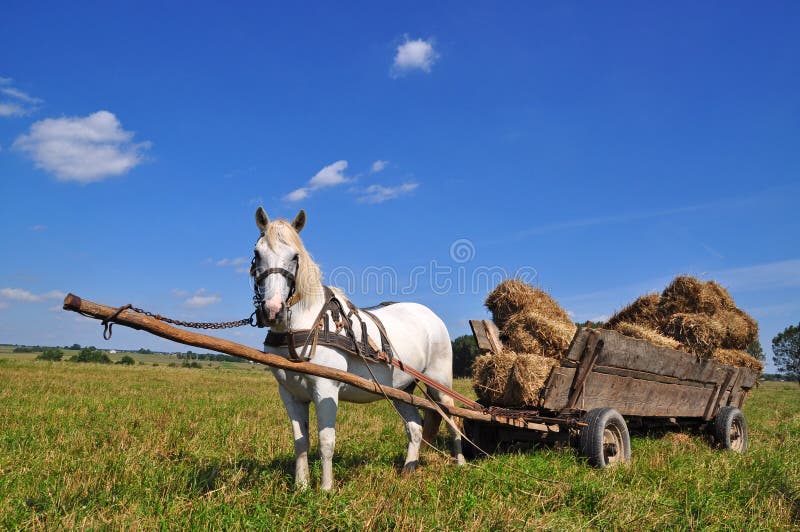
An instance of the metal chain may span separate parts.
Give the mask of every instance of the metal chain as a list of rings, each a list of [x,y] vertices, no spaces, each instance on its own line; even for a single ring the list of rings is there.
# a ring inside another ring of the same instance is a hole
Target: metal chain
[[[137,307],[129,307],[133,311],[151,317],[160,321],[184,327],[200,329],[224,329],[240,327],[247,325],[255,326],[254,318],[255,311],[250,317],[236,321],[222,322],[190,322],[177,320],[173,319],[149,312]]]

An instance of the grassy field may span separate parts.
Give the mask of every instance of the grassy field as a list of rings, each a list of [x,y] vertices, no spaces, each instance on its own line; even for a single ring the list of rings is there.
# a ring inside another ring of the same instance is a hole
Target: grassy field
[[[423,453],[421,470],[409,479],[397,476],[405,451],[405,432],[393,409],[385,403],[341,406],[338,428],[334,493],[293,490],[293,455],[288,424],[272,376],[257,366],[194,369],[146,365],[129,366],[40,362],[21,355],[0,354],[0,528],[129,527],[178,529],[248,527],[261,529],[326,528],[378,528],[479,530],[517,528],[644,528],[783,529],[800,527],[800,386],[787,383],[766,383],[754,392],[744,407],[750,426],[750,450],[745,456],[714,451],[702,436],[678,434],[633,437],[633,464],[612,470],[592,470],[570,449],[545,449],[504,454],[458,469],[432,449]],[[319,485],[319,461],[312,460],[312,480]],[[448,448],[443,430],[436,445]],[[470,391],[465,379],[456,384],[461,391]]]

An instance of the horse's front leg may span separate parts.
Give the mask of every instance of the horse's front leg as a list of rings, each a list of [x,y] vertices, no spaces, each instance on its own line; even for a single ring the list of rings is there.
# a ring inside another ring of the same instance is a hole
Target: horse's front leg
[[[318,422],[320,455],[321,459],[321,490],[330,491],[333,486],[333,473],[332,462],[335,444],[335,425],[338,408],[338,388],[334,385],[323,385],[318,387],[314,396],[314,400]]]
[[[308,452],[309,446],[309,403],[297,400],[292,394],[281,385],[279,385],[279,391],[281,398],[291,422],[294,443],[295,457],[295,486],[300,489],[308,489],[309,481]]]

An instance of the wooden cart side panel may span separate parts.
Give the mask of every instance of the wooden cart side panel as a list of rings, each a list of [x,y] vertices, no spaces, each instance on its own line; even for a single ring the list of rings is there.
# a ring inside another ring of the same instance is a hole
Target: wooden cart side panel
[[[544,388],[542,406],[545,409],[553,411],[559,411],[565,408],[569,399],[570,389],[575,377],[576,367],[562,367],[553,368]]]
[[[576,362],[580,361],[584,353],[590,333],[590,329],[584,327],[580,327],[571,342],[567,352],[566,359]]]
[[[626,416],[681,417],[702,417],[711,396],[714,392],[714,387],[699,387],[665,383],[597,372],[593,372],[584,384],[584,391],[575,407],[580,410],[585,411],[601,407],[613,407]],[[550,385],[543,404],[544,409],[559,411],[567,405],[571,383],[574,377],[575,368],[558,368],[550,377]]]
[[[656,346],[646,341],[627,337],[611,330],[594,330],[592,334],[599,334],[603,340],[604,346],[596,364],[602,366],[621,368],[650,373],[675,378],[681,381],[687,380],[702,383],[719,383],[725,378],[729,367],[714,360],[700,358],[694,355],[663,347]]]

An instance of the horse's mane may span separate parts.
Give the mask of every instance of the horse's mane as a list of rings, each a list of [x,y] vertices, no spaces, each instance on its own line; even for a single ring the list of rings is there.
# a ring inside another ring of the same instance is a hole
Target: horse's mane
[[[270,248],[274,249],[275,244],[279,242],[292,247],[298,252],[298,266],[295,278],[295,291],[302,296],[298,304],[304,307],[321,299],[322,295],[321,273],[320,269],[306,249],[296,230],[287,220],[278,219],[269,223],[263,237]]]

